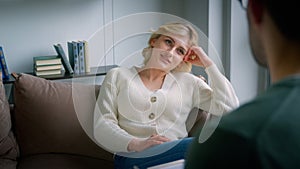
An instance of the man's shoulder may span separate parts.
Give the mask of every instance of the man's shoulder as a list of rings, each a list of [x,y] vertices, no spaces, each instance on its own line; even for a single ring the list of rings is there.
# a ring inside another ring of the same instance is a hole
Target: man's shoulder
[[[255,135],[263,126],[273,114],[279,104],[275,104],[276,100],[279,101],[278,99],[271,97],[268,96],[268,94],[264,94],[248,102],[243,104],[239,107],[228,114],[223,116],[220,123],[220,127],[224,128],[228,130],[232,130],[248,137],[255,137]]]
[[[273,124],[279,125],[283,125],[284,123],[288,123],[300,118],[300,114],[295,112],[299,111],[300,107],[300,95],[295,96],[292,91],[294,89],[289,89],[275,90],[271,88],[254,99],[253,100],[243,104],[239,107],[227,115],[222,117],[220,125],[225,128],[230,130],[234,130],[243,134],[247,135],[247,137],[257,137],[257,134],[262,131],[268,126],[274,127]]]

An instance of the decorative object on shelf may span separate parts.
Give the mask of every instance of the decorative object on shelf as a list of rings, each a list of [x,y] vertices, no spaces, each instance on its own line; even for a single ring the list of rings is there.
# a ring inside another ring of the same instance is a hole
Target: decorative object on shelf
[[[2,46],[0,46],[0,66],[2,73],[2,79],[7,80],[5,79],[9,79],[10,75],[10,73],[9,73],[7,64],[5,58]]]
[[[61,57],[63,66],[64,66],[64,68],[66,71],[66,73],[73,74],[74,72],[72,67],[61,45],[62,44],[54,44],[54,47],[58,55],[59,56]]]

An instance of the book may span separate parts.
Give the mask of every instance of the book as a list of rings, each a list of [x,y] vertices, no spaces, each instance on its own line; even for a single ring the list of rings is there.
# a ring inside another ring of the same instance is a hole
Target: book
[[[0,74],[0,81],[1,83],[3,79],[2,76],[3,72],[2,74],[2,67],[0,63],[0,71],[1,69]]]
[[[61,59],[59,56],[55,55],[56,56],[39,56],[33,57],[33,59],[34,65],[39,66],[45,65],[49,65],[62,64]]]
[[[71,65],[73,68],[75,74],[79,74],[80,73],[79,68],[78,50],[77,42],[73,41],[71,42],[66,43],[68,44],[68,46],[69,60]]]
[[[61,69],[58,69],[54,70],[50,70],[40,71],[36,71],[34,72],[36,76],[41,76],[54,75],[58,75],[62,74],[62,70]]]
[[[77,43],[78,47],[78,51],[79,67],[79,72],[81,73],[85,73],[85,60],[84,49],[84,45],[83,41],[78,41]]]
[[[74,72],[72,67],[61,45],[62,44],[55,44],[54,47],[57,53],[61,58],[62,59],[62,63],[67,73],[68,72],[69,74],[73,74]]]
[[[2,79],[9,79],[9,73],[7,64],[5,58],[2,46],[0,46],[0,60],[2,75]]]
[[[90,70],[89,57],[89,53],[88,42],[87,41],[83,41],[84,49],[85,64],[85,72],[89,72],[88,73],[92,70]]]
[[[62,69],[63,66],[61,64],[58,64],[54,65],[50,65],[36,66],[35,64],[35,71],[40,71],[51,70]]]

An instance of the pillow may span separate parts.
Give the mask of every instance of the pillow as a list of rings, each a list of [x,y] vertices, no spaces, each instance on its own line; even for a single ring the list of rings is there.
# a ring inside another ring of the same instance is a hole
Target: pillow
[[[96,144],[90,136],[90,131],[93,127],[93,113],[96,101],[95,97],[99,91],[100,86],[79,84],[73,84],[69,82],[58,82],[52,81],[26,74],[21,74],[16,80],[14,84],[15,117],[16,135],[20,148],[20,152],[22,156],[46,153],[62,153],[82,155],[104,159],[112,161],[112,154],[105,151]]]
[[[11,129],[12,126],[10,112],[9,104],[6,97],[4,86],[2,82],[2,78],[0,74],[0,168],[11,169],[16,168],[17,163],[16,159],[17,159],[19,153],[18,151],[18,147],[13,133]]]

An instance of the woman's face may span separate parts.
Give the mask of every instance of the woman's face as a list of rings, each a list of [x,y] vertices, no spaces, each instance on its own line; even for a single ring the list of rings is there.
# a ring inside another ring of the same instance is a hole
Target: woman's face
[[[173,35],[162,35],[157,38],[158,39],[153,39],[149,42],[152,47],[152,53],[150,58],[148,62],[147,63],[147,67],[150,67],[160,69],[164,71],[169,71],[173,69],[181,63],[186,55],[187,55],[189,47],[188,46],[188,38],[183,36]]]

